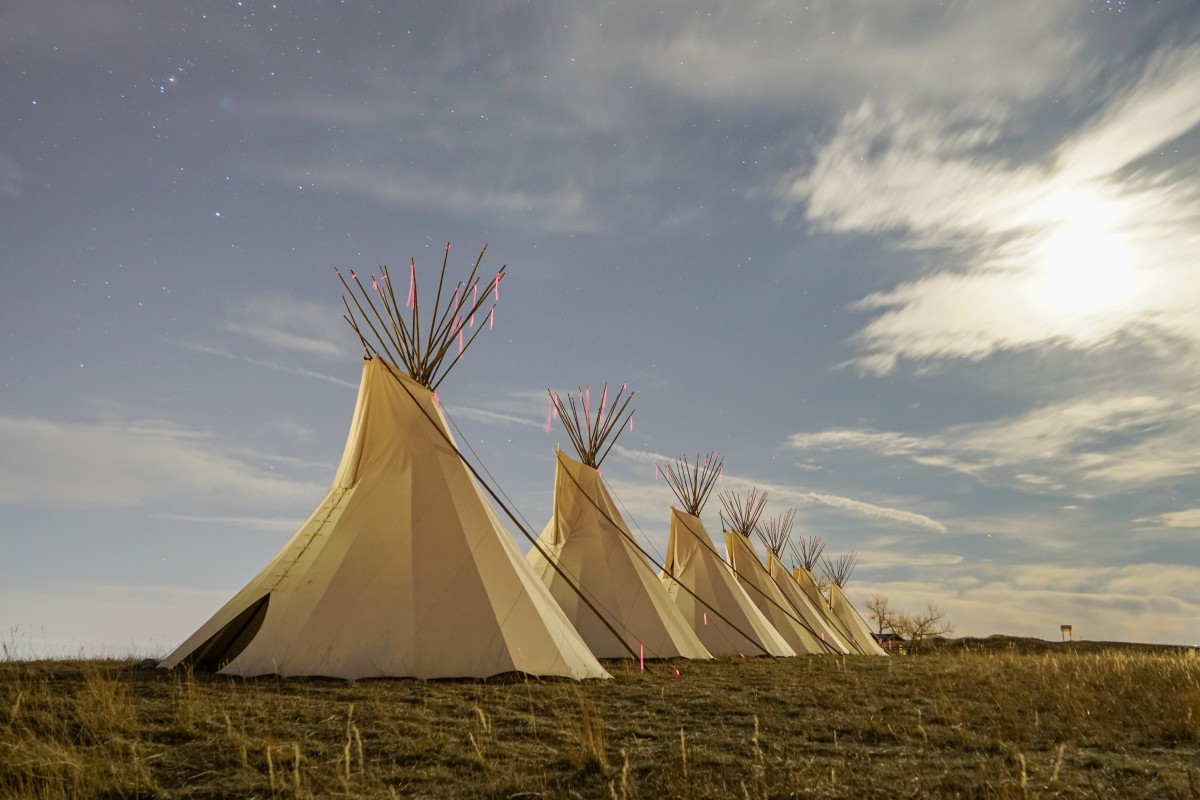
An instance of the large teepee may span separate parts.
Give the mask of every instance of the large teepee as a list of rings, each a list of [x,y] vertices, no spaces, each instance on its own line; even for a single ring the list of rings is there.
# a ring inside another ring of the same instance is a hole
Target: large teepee
[[[181,664],[238,675],[319,675],[351,679],[382,676],[441,677],[483,677],[511,671],[578,678],[608,677],[521,555],[459,453],[434,390],[484,326],[464,341],[476,314],[497,290],[504,268],[484,287],[477,282],[478,260],[467,281],[450,290],[445,285],[445,258],[433,310],[426,321],[420,313],[413,263],[406,305],[399,306],[386,268],[369,291],[355,275],[343,282],[358,313],[347,302],[348,321],[360,336],[367,358],[345,450],[329,495],[267,567],[159,666],[170,668]]]
[[[579,402],[569,394],[566,402],[551,392],[551,402],[579,456],[578,462],[557,449],[553,514],[527,559],[597,658],[647,657],[652,658],[710,658],[707,650],[668,595],[619,512],[600,475],[600,464],[629,419],[623,415],[633,395],[624,395],[624,385],[609,404],[606,384],[594,415],[588,390],[580,390]]]
[[[668,592],[709,651],[716,656],[756,655],[793,656],[796,652],[765,617],[736,579],[730,567],[716,551],[699,515],[720,474],[721,460],[717,453],[711,453],[702,461],[698,455],[695,462],[679,459],[662,467],[661,471],[684,509],[673,509],[664,569],[660,576]]]
[[[858,652],[837,631],[828,621],[826,617],[803,590],[795,577],[787,571],[781,560],[784,549],[790,542],[795,509],[790,509],[782,514],[756,526],[755,530],[767,551],[766,570],[787,599],[793,609],[804,622],[807,629],[819,637],[823,645],[830,651],[845,655]]]
[[[845,595],[843,589],[856,563],[856,553],[852,552],[840,557],[835,561],[824,559],[823,566],[829,581],[829,595],[831,612],[850,634],[852,643],[858,646],[862,653],[868,655],[887,655],[872,635],[869,627],[861,617]]]
[[[760,561],[754,549],[750,534],[758,525],[766,499],[766,493],[751,488],[744,497],[733,492],[724,492],[718,495],[723,507],[724,534],[728,562],[750,598],[794,650],[799,654],[814,654],[834,651],[832,644],[826,645],[799,615]]]

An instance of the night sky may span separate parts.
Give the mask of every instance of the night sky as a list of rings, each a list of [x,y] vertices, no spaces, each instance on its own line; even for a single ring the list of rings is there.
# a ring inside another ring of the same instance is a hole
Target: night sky
[[[1200,612],[1200,182],[1200,4],[1065,2],[403,3],[7,0],[0,16],[0,640],[23,654],[161,654],[191,633],[270,559],[325,495],[344,446],[361,369],[361,347],[343,319],[335,266],[369,274],[385,263],[433,284],[448,241],[452,276],[464,277],[485,242],[484,271],[507,265],[494,320],[438,391],[459,432],[536,532],[550,515],[558,428],[546,431],[547,392],[629,381],[637,413],[603,468],[634,532],[663,553],[672,498],[653,463],[716,449],[726,458],[722,490],[766,489],[768,516],[796,507],[797,535],[821,535],[830,554],[858,551],[849,597],[859,604],[878,591],[904,611],[940,605],[960,635],[1015,634],[1058,638],[1060,623],[1086,638],[1197,644]],[[719,537],[715,498],[703,516]]]

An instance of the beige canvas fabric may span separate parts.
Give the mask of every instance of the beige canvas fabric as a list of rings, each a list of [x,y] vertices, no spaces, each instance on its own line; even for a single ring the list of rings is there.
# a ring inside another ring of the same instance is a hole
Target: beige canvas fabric
[[[862,648],[862,652],[867,655],[887,655],[886,651],[881,648],[872,636],[869,628],[846,597],[841,588],[831,582],[829,587],[830,603],[833,613],[851,633],[855,642]]]
[[[511,671],[578,678],[609,678],[532,570],[455,451],[446,423],[432,393],[378,359],[366,361],[351,430],[335,482],[325,501],[262,572],[159,666],[171,668],[189,659],[221,667],[220,673],[250,676],[263,674],[329,676],[349,679],[390,676],[426,678],[483,677]]]
[[[857,654],[858,651],[842,638],[813,604],[793,576],[773,553],[768,552],[767,561],[767,571],[798,614],[823,642],[829,651],[845,654]]]
[[[621,637],[615,635],[536,547],[529,551],[527,559],[597,658],[641,657],[642,647],[646,658],[710,658],[709,653],[671,598],[642,552],[634,545],[632,535],[596,470],[556,450],[557,461],[553,513],[538,542]]]
[[[802,566],[796,565],[793,569],[792,574],[804,593],[820,613],[830,628],[835,630],[843,642],[849,644],[853,652],[863,654],[866,649],[865,645],[857,644],[857,638],[833,613],[828,600],[821,592],[810,572]]]
[[[797,654],[816,654],[830,652],[833,648],[824,646],[816,635],[805,629],[799,614],[769,574],[757,556],[753,542],[737,533],[725,530],[724,534],[728,564],[732,567],[736,577],[750,598]]]
[[[659,575],[668,592],[710,653],[716,656],[758,655],[793,656],[797,653],[771,624],[749,597],[734,576],[729,566],[717,553],[699,517],[672,508],[672,518],[664,571]]]

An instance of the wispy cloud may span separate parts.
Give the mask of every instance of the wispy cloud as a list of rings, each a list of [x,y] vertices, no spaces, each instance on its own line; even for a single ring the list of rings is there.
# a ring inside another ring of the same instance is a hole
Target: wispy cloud
[[[321,380],[350,388],[357,389],[359,384],[309,369],[291,366],[254,358],[245,355],[232,353],[221,348],[201,343],[182,341],[180,345],[192,351],[243,362],[255,366],[261,367],[288,374]]]
[[[956,628],[956,635],[983,635],[998,633],[1058,638],[1060,624],[1072,624],[1076,638],[1122,641],[1196,642],[1195,624],[1200,618],[1200,567],[1174,564],[1143,563],[1112,567],[1017,564],[986,566],[974,564],[940,566],[937,578],[920,582],[850,582],[851,599],[860,605],[875,592],[884,593],[896,608],[911,611],[922,609],[928,601],[943,608]]]
[[[88,583],[56,580],[36,589],[0,584],[0,606],[5,612],[4,629],[13,633],[12,648],[23,658],[163,656],[226,600],[237,587],[196,589],[178,585],[170,586]]]
[[[437,176],[385,166],[372,167],[357,164],[326,166],[286,166],[275,169],[272,176],[288,185],[312,185],[322,190],[364,196],[392,208],[429,208],[465,216],[500,214],[536,230],[570,233],[590,232],[594,230],[594,217],[587,212],[585,195],[580,189],[567,186],[557,186],[540,191],[528,186],[501,189],[452,184]]]
[[[819,102],[872,92],[887,96],[959,99],[965,97],[1031,98],[1079,79],[1070,70],[1085,42],[1068,23],[1072,8],[1026,1],[1002,8],[984,2],[948,6],[927,0],[888,8],[867,2],[809,2],[801,5],[773,2],[748,2],[696,14],[684,3],[669,3],[650,6],[626,0],[616,14],[607,9],[581,10],[558,42],[560,51],[572,54],[608,83],[635,76],[652,81],[657,88],[724,108]]]
[[[901,509],[874,504],[841,496],[807,491],[797,491],[789,487],[777,487],[775,489],[776,496],[793,497],[801,504],[817,504],[863,517],[931,530],[944,533],[947,529],[944,524],[926,515]]]
[[[1196,508],[1179,511],[1166,513],[1159,515],[1156,519],[1164,526],[1170,528],[1200,528],[1200,508]]]
[[[724,471],[722,475],[721,490],[741,491],[754,487],[767,491],[774,505],[791,506],[821,506],[860,517],[942,532],[947,530],[944,524],[928,516],[919,513],[832,494],[811,491],[804,488],[748,478]],[[674,460],[669,457],[651,452],[626,448],[616,445],[612,451],[631,461],[646,464],[661,464]]]
[[[458,405],[446,405],[442,407],[449,416],[458,417],[488,424],[515,425],[537,428],[543,428],[543,423],[531,418],[477,407]]]
[[[290,518],[243,516],[214,516],[159,513],[150,515],[155,518],[192,523],[208,526],[225,526],[246,529],[275,532],[295,531],[304,519]]]
[[[262,294],[246,300],[240,310],[237,319],[226,323],[225,330],[244,335],[273,348],[332,358],[344,355],[343,347],[337,343],[347,341],[346,323],[332,306],[294,299],[286,294]]]
[[[936,435],[922,436],[864,429],[839,429],[791,435],[787,441],[790,447],[805,451],[857,450],[886,458],[904,458],[925,466],[951,470],[986,480],[1008,481],[1033,491],[1105,492],[1132,490],[1154,481],[1194,474],[1200,470],[1200,402],[1190,402],[1185,398],[1124,394],[1062,401],[1041,406],[1020,415],[985,423],[950,426]]]
[[[324,485],[286,479],[266,472],[233,455],[209,434],[162,422],[66,423],[30,417],[0,416],[0,504],[95,509],[139,507],[166,501],[186,507],[201,497],[221,496],[228,504],[246,507],[302,506],[313,503],[325,489]]]

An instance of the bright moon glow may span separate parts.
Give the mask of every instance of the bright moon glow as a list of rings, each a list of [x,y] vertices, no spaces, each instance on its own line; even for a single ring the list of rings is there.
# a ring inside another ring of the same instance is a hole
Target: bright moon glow
[[[1132,273],[1133,260],[1127,244],[1122,236],[1089,219],[1077,219],[1066,224],[1048,238],[1042,251],[1042,265],[1045,277],[1041,290],[1045,299],[1058,309],[1070,311],[1092,311],[1107,308],[1118,303],[1127,296],[1133,284]]]

